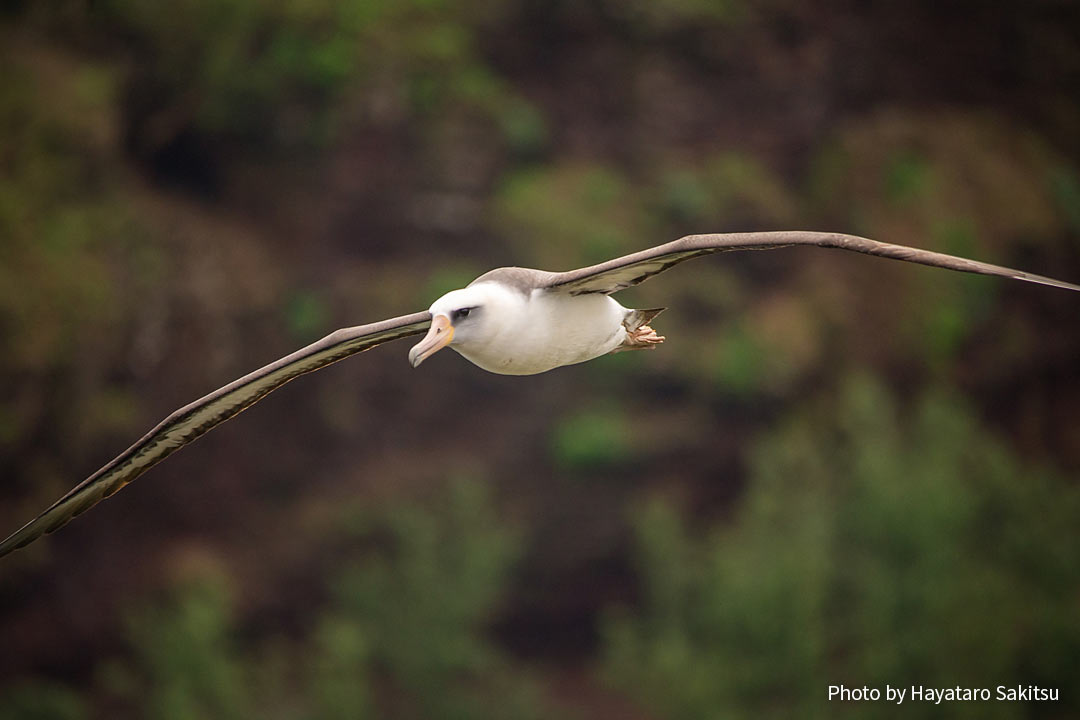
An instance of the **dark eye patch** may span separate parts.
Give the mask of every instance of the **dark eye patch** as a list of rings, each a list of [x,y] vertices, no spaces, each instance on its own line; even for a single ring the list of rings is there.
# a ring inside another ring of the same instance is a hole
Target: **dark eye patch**
[[[452,311],[451,316],[451,321],[456,322],[468,317],[472,311],[478,309],[475,307],[466,307]]]

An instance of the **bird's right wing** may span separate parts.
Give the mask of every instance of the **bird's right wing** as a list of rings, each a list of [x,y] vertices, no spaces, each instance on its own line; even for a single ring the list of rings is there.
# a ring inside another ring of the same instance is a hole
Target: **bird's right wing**
[[[221,423],[233,417],[297,376],[317,370],[352,355],[393,340],[423,333],[430,323],[430,314],[426,311],[370,324],[341,329],[314,343],[253,372],[175,411],[132,446],[70,491],[38,516],[0,543],[0,556],[5,555],[64,525],[74,517],[115,492],[172,453]]]

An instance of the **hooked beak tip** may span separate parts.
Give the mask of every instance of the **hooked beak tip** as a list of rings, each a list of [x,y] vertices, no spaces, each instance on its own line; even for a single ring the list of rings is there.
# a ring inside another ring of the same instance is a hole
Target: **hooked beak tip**
[[[439,314],[435,317],[427,334],[422,340],[410,349],[408,357],[412,367],[416,368],[428,357],[449,344],[454,337],[454,329],[447,316]]]

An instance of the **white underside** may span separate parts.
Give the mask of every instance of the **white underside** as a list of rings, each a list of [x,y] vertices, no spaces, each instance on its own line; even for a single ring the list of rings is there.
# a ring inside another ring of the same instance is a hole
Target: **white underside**
[[[485,330],[483,338],[465,338],[459,343],[456,336],[450,346],[469,361],[490,372],[511,375],[528,375],[544,372],[557,367],[588,361],[612,351],[626,340],[626,331],[622,324],[629,311],[607,295],[599,294],[576,295],[537,290],[527,297],[519,293],[506,295],[485,307]]]

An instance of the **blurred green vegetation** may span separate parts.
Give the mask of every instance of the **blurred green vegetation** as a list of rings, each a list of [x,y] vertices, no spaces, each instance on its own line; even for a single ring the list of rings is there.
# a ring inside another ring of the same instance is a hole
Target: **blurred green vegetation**
[[[486,623],[497,608],[506,585],[508,570],[519,553],[517,537],[497,516],[483,484],[461,480],[430,510],[405,507],[394,510],[381,524],[389,534],[390,550],[360,560],[343,570],[335,584],[333,617],[336,624],[351,624],[366,644],[370,666],[389,674],[396,715],[403,717],[444,718],[537,717],[540,710],[527,679],[510,671],[489,638],[484,637]]]
[[[827,321],[806,304],[791,296],[783,295],[778,297],[757,299],[720,328],[719,337],[705,355],[707,362],[704,370],[718,392],[726,398],[748,400],[765,397],[781,397],[793,391],[804,380],[820,369],[827,341]]]
[[[648,246],[680,226],[724,227],[753,218],[767,224],[781,223],[793,216],[795,203],[784,183],[759,160],[743,153],[721,152],[689,162],[667,163],[653,169],[655,176],[642,182],[615,165],[598,162],[571,162],[522,167],[504,177],[494,197],[492,221],[495,228],[531,266],[545,268],[582,266],[595,263]]]
[[[5,720],[85,720],[90,717],[85,700],[75,691],[58,683],[38,680],[21,680],[8,685],[0,694],[0,719]]]
[[[649,230],[647,219],[637,193],[618,169],[595,164],[567,164],[562,166],[523,169],[504,180],[496,198],[494,224],[524,259],[520,264],[533,267],[566,269],[599,262],[641,246]]]
[[[868,686],[993,687],[999,682],[1068,688],[1080,657],[1080,618],[1075,611],[1080,582],[1079,492],[1052,474],[1014,457],[949,391],[930,391],[911,407],[900,407],[879,382],[864,374],[844,383],[836,400],[820,397],[815,408],[797,414],[760,441],[752,452],[750,483],[733,526],[713,529],[699,540],[671,505],[655,500],[637,518],[637,556],[643,584],[640,608],[611,611],[606,624],[605,676],[665,718],[831,716],[837,711],[821,700],[829,685]],[[954,717],[1028,717],[1032,709],[1022,704],[978,703],[947,709]],[[888,717],[895,711],[875,703],[843,708],[857,717]],[[941,717],[943,708],[915,702],[901,711],[913,717]],[[1080,706],[1064,694],[1053,713],[1073,714]]]
[[[29,448],[38,448],[31,465],[36,472],[34,503],[51,502],[68,478],[58,477],[58,459],[63,451],[41,446],[43,428],[59,428],[67,434],[66,451],[128,427],[137,416],[137,403],[129,389],[91,381],[112,356],[107,338],[117,336],[130,318],[131,297],[160,281],[164,270],[159,246],[149,238],[146,224],[124,191],[115,166],[107,159],[115,128],[116,77],[105,65],[81,63],[62,53],[41,51],[36,55],[15,41],[0,51],[0,73],[6,78],[0,89],[0,308],[0,376],[8,380],[0,385],[0,457],[17,457]],[[76,412],[82,418],[77,433],[65,412]],[[86,362],[84,356],[100,354],[101,361]],[[13,483],[20,478],[9,469]]]
[[[189,129],[214,139],[263,149],[328,146],[344,123],[361,121],[378,125],[463,111],[504,131],[509,146],[527,152],[544,142],[544,122],[538,111],[511,90],[478,56],[475,37],[494,10],[487,2],[452,3],[433,0],[337,2],[333,0],[288,0],[272,3],[249,0],[184,0],[171,7],[169,23],[162,23],[159,9],[134,0],[107,0],[97,20],[125,38],[131,51],[143,59],[136,81],[142,124],[138,138],[151,148],[172,139],[170,135]]]
[[[326,301],[315,291],[297,291],[288,301],[285,311],[286,322],[292,335],[300,341],[310,341],[325,334],[329,319],[329,313]]]
[[[468,720],[548,717],[536,684],[526,673],[511,668],[488,636],[487,623],[503,597],[511,565],[519,553],[517,536],[497,516],[483,484],[459,480],[427,507],[402,505],[351,520],[361,552],[341,558],[331,577],[331,601],[309,620],[311,632],[299,641],[277,640],[268,646],[250,643],[235,611],[236,591],[225,568],[214,558],[200,557],[183,562],[181,575],[158,600],[134,613],[128,627],[129,657],[99,662],[99,691],[136,710],[138,716],[172,720],[262,718],[349,718],[386,717]],[[31,682],[12,686],[0,696],[0,718],[81,719],[93,701],[65,687]]]
[[[752,328],[745,323],[737,323],[725,332],[718,351],[716,364],[717,384],[737,395],[748,395],[760,390],[766,369],[764,364],[769,357]]]
[[[965,341],[988,317],[999,287],[992,283],[981,282],[977,276],[964,275],[947,285],[927,281],[921,284],[925,295],[934,299],[931,307],[925,309],[914,318],[907,331],[913,342],[917,339],[928,363],[938,369],[947,367],[947,361],[961,351]],[[974,223],[964,220],[953,220],[941,223],[931,231],[936,245],[944,252],[961,256],[973,256],[979,253]]]
[[[587,408],[568,416],[555,426],[551,440],[551,453],[557,466],[567,470],[574,470],[587,473],[607,468],[613,468],[632,462],[635,450],[628,421],[624,412],[618,407]]]
[[[1074,234],[1080,232],[1080,180],[1074,168],[1070,168],[1066,166],[1058,166],[1051,171],[1051,184],[1054,198],[1062,215],[1066,218],[1068,225]]]
[[[9,79],[0,90],[0,134],[4,135],[3,158],[5,172],[0,175],[0,282],[0,341],[11,350],[3,355],[7,372],[39,370],[66,360],[61,348],[80,339],[79,334],[106,326],[118,311],[112,261],[114,254],[132,248],[132,260],[153,266],[152,253],[133,250],[140,238],[135,217],[116,194],[107,168],[95,157],[94,148],[108,131],[111,93],[107,87],[85,92],[85,85],[97,85],[102,76],[88,69],[58,88],[54,104],[41,102],[35,90],[53,68],[37,69],[10,51],[0,53],[2,72]],[[35,278],[34,291],[27,291],[25,278]],[[80,82],[93,73],[94,83]]]
[[[994,117],[930,111],[923,113],[883,112],[844,132],[819,148],[813,161],[806,193],[812,212],[850,225],[856,233],[894,237],[898,242],[1008,265],[1011,261],[1002,255],[1005,248],[1036,248],[1045,238],[1067,234],[1071,222],[1067,174],[1062,174],[1060,160],[1041,140],[1013,129]],[[986,332],[1005,286],[968,275],[955,277],[919,270],[908,272],[894,267],[875,269],[878,295],[907,284],[911,299],[899,314],[885,301],[865,305],[862,317],[881,327],[881,348],[897,354],[913,349],[931,373],[947,373],[972,337]]]
[[[1039,683],[1063,688],[1062,717],[1080,712],[1068,689],[1080,664],[1076,480],[1034,466],[1080,467],[1075,307],[1053,291],[837,253],[794,250],[698,260],[618,297],[630,307],[671,306],[656,326],[669,340],[657,353],[625,353],[532,379],[487,377],[455,358],[406,375],[400,346],[298,382],[167,467],[79,523],[0,566],[0,718],[448,718],[617,717],[832,717],[826,685]],[[498,262],[565,270],[695,232],[801,228],[847,231],[1076,279],[1080,188],[1075,44],[1019,2],[972,4],[954,26],[948,9],[837,8],[727,0],[555,3],[425,0],[181,0],[164,8],[134,0],[19,2],[0,12],[0,467],[4,522],[21,522],[176,405],[336,328],[419,309]],[[911,716],[1039,717],[1038,706],[904,707]],[[465,467],[499,480],[499,503],[477,482],[430,490]],[[1018,42],[981,49],[1004,25]],[[186,178],[200,163],[221,172]],[[848,714],[885,715],[865,705]]]
[[[710,227],[723,227],[753,220],[759,224],[769,225],[790,222],[794,214],[795,201],[783,180],[758,158],[745,152],[727,151],[698,158],[691,164],[684,161],[661,171],[657,187],[651,188],[644,194],[645,202],[660,203],[655,212],[676,224],[692,223]]]
[[[253,700],[246,673],[249,666],[237,647],[233,634],[229,592],[226,579],[212,571],[185,580],[174,587],[174,594],[161,605],[149,608],[134,616],[130,623],[129,637],[136,660],[128,671],[133,677],[120,687],[130,692],[129,700],[141,706],[143,716],[173,720],[191,720],[210,717],[228,719],[251,717]]]

